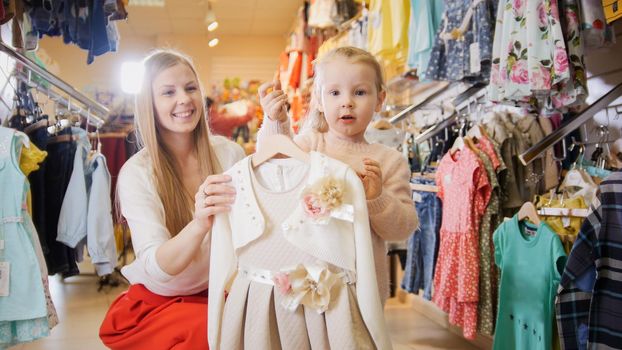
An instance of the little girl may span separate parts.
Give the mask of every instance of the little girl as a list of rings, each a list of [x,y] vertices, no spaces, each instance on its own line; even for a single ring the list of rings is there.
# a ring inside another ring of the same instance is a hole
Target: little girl
[[[411,191],[409,186],[410,174],[408,163],[398,151],[379,144],[368,144],[363,135],[375,112],[379,112],[386,96],[381,67],[377,61],[369,52],[353,47],[340,47],[327,52],[315,64],[315,74],[310,113],[304,130],[293,139],[304,151],[317,151],[348,164],[357,172],[364,186],[371,226],[376,270],[380,293],[385,301],[389,295],[388,268],[386,262],[386,241],[405,241],[418,227],[418,218],[411,197]],[[280,87],[279,81],[261,85],[259,92],[261,105],[267,117],[258,133],[257,146],[261,147],[261,141],[277,133],[290,134],[290,127],[285,106],[287,97]],[[271,93],[266,92],[270,88],[275,88]]]

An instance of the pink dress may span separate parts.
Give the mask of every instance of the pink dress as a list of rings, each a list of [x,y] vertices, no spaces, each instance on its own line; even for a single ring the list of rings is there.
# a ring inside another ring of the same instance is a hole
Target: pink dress
[[[453,156],[449,153],[444,156],[439,165],[436,175],[436,182],[439,187],[438,196],[443,202],[439,252],[433,284],[434,288],[433,300],[441,309],[449,314],[449,323],[463,327],[464,338],[471,339],[475,338],[477,327],[477,318],[479,294],[479,224],[491,195],[491,187],[484,167],[478,156],[465,146],[463,150],[456,152]]]

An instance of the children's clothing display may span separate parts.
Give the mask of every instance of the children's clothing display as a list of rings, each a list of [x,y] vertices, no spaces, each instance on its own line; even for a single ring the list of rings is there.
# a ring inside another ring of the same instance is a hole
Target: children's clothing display
[[[411,8],[409,28],[409,33],[408,64],[409,68],[417,69],[418,74],[420,79],[426,79],[425,73],[427,70],[429,60],[435,40],[435,36],[441,23],[443,11],[443,5],[442,1],[434,0],[410,0]]]
[[[558,331],[563,349],[598,349],[619,348],[622,343],[622,300],[620,296],[621,282],[619,267],[622,263],[622,254],[620,248],[622,224],[622,172],[616,170],[599,185],[600,194],[590,207],[590,213],[581,228],[568,259],[562,278],[556,301]]]
[[[435,193],[420,191],[413,191],[413,200],[417,211],[417,215],[420,221],[420,226],[409,239],[407,244],[408,249],[404,274],[401,285],[403,289],[411,293],[417,293],[422,289],[424,298],[428,300],[432,300],[432,288],[434,267],[436,262],[436,252],[438,244],[438,238],[440,231],[442,210],[440,200]],[[435,181],[431,179],[421,178],[416,178],[411,181],[416,184],[435,185]]]
[[[468,0],[454,1],[448,0],[443,2],[444,13],[438,34],[437,34],[425,76],[427,79],[457,81],[487,81],[490,75],[490,63],[492,50],[494,22],[490,12],[491,0]]]
[[[369,221],[362,184],[353,170],[342,163],[311,151],[309,164],[300,162],[299,166],[308,169],[291,188],[281,191],[274,191],[258,181],[248,156],[225,173],[231,176],[238,195],[230,213],[216,216],[213,229],[210,268],[208,330],[210,347],[214,349],[233,349],[251,345],[257,349],[326,349],[365,349],[369,348],[390,349],[391,345],[386,329],[376,277]]]
[[[565,252],[557,235],[543,222],[538,226],[522,221],[516,215],[504,223],[494,232],[495,261],[501,272],[499,296],[499,307],[494,338],[494,349],[550,349],[553,342],[552,322],[554,313],[554,299],[566,258]]]
[[[41,269],[32,238],[37,236],[31,223],[26,204],[26,194],[28,190],[28,183],[25,176],[19,168],[19,156],[24,143],[29,143],[27,136],[12,129],[0,127],[0,200],[2,204],[0,214],[0,279],[0,349],[22,342],[31,341],[49,335],[48,308],[43,280]]]
[[[466,147],[452,154],[448,152],[440,162],[436,174],[436,183],[439,188],[438,197],[443,201],[439,252],[434,281],[433,301],[443,310],[449,314],[449,322],[463,327],[464,336],[472,340],[476,335],[479,292],[479,226],[491,195],[491,188],[484,165],[474,152]]]

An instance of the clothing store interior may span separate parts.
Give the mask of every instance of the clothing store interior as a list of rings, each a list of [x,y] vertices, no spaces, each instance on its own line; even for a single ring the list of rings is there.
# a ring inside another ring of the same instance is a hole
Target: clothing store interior
[[[622,0],[1,0],[0,9],[0,349],[348,349],[622,349]]]

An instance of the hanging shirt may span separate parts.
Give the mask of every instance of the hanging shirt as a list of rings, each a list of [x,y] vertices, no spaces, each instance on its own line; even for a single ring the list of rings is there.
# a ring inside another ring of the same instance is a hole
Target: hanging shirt
[[[437,0],[410,0],[411,6],[409,33],[408,66],[417,70],[420,79],[425,79],[425,75],[433,46],[435,37],[441,22],[443,11],[442,2]]]
[[[28,177],[32,172],[37,170],[40,168],[39,164],[43,162],[47,156],[47,151],[42,151],[32,142],[29,147],[23,148],[20,158],[20,168],[23,173]],[[32,194],[29,188],[27,195],[27,201],[28,211],[32,217]]]
[[[622,172],[618,171],[613,173],[600,184],[600,200],[595,200],[591,207],[591,211],[582,226],[578,238],[573,247],[561,279],[561,285],[557,300],[559,333],[562,343],[567,344],[566,349],[576,349],[578,344],[585,344],[585,340],[580,336],[588,334],[587,348],[618,348],[622,341],[622,314],[618,311],[622,309],[622,298],[619,293],[622,280],[618,272],[622,262],[622,254],[619,245],[622,228]],[[587,279],[587,286],[581,287],[581,279]],[[588,314],[589,318],[584,317]]]
[[[501,272],[499,295],[499,306],[493,346],[493,350],[514,349],[546,350],[552,348],[553,338],[554,299],[566,258],[561,242],[553,230],[543,222],[538,227],[521,221],[515,216],[498,227],[493,236],[495,251],[495,261]]]

